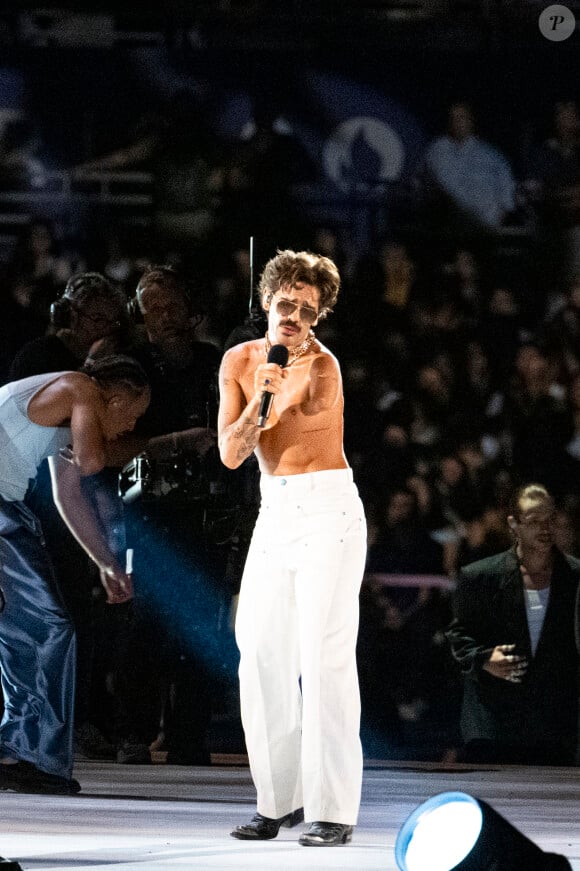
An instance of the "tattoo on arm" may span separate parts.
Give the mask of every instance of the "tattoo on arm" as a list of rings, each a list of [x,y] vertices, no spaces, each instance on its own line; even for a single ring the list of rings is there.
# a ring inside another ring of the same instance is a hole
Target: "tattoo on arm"
[[[237,459],[243,460],[250,456],[258,443],[260,435],[260,428],[244,415],[233,425],[232,433],[233,438],[240,442],[237,453]]]

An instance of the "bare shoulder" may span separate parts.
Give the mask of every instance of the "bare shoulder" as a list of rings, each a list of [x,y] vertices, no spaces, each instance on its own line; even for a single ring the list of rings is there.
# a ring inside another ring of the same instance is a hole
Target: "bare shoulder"
[[[337,357],[325,346],[321,342],[317,340],[314,349],[314,353],[312,363],[320,375],[340,374],[340,365]]]
[[[70,371],[64,374],[53,383],[57,389],[68,393],[81,399],[85,397],[90,397],[99,391],[96,383],[87,373]]]
[[[59,397],[63,398],[67,397],[91,395],[97,387],[89,376],[80,372],[71,371],[56,375],[53,379],[48,381],[37,391],[31,401],[37,404],[55,401]]]
[[[64,420],[70,420],[75,409],[87,409],[95,407],[99,400],[99,390],[95,382],[88,375],[78,372],[68,372],[57,376],[54,380],[50,381],[33,396],[28,406],[28,413],[31,420],[36,423],[47,426],[60,426]]]
[[[251,361],[259,354],[263,347],[261,340],[252,340],[233,346],[223,354],[221,367],[223,372],[226,372],[232,375],[243,372]]]

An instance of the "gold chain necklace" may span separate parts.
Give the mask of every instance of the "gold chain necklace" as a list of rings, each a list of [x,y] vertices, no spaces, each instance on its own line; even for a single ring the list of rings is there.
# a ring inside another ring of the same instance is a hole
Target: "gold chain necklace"
[[[289,354],[289,359],[287,366],[292,365],[295,361],[309,350],[316,340],[316,336],[312,330],[310,330],[309,334],[305,340],[299,345],[291,350]],[[265,334],[265,347],[266,355],[268,355],[271,348],[271,343],[269,339],[268,333]]]

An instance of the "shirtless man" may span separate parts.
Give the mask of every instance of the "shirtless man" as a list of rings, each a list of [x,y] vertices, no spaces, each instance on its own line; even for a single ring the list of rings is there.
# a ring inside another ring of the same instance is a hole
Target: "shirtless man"
[[[366,526],[363,508],[343,450],[343,391],[338,361],[315,337],[312,328],[334,308],[341,280],[334,262],[322,256],[285,250],[267,262],[259,284],[260,299],[268,320],[267,337],[232,347],[223,357],[220,373],[219,447],[224,465],[235,469],[255,450],[261,470],[261,505],[244,571],[236,621],[236,637],[241,656],[239,673],[242,719],[252,775],[257,791],[257,813],[248,824],[237,827],[231,834],[238,839],[265,840],[276,837],[282,825],[293,826],[304,818],[311,824],[298,841],[305,846],[329,846],[348,843],[357,820],[362,782],[362,753],[359,736],[360,704],[355,653],[358,625],[358,597],[366,556]],[[263,391],[274,394],[272,409],[264,426],[257,425]],[[267,361],[271,346],[283,345],[289,353],[286,367]]]

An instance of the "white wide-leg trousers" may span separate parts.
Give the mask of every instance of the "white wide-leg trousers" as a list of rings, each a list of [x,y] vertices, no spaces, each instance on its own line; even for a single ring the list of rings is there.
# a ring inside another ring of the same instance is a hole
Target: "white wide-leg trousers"
[[[280,477],[261,475],[261,506],[244,570],[236,622],[236,637],[241,656],[239,673],[242,718],[251,771],[257,791],[257,810],[267,817],[280,818],[303,805],[307,822],[319,820],[349,825],[357,823],[362,781],[362,752],[359,735],[360,705],[356,660],[359,607],[358,599],[366,558],[366,525],[363,507],[352,478],[351,468]]]

